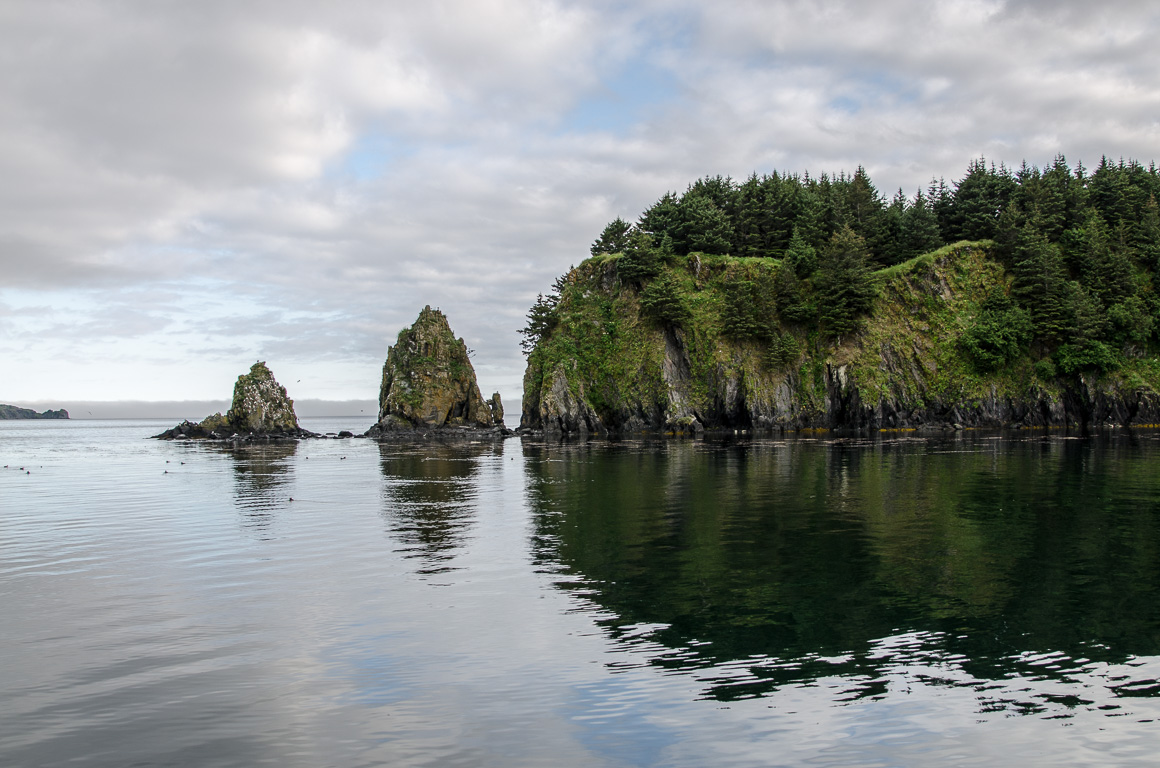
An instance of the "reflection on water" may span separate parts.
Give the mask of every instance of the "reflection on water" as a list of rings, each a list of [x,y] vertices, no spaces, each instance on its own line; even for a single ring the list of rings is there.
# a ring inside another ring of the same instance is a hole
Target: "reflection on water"
[[[486,454],[499,453],[497,446],[457,445],[406,446],[380,444],[380,465],[383,477],[383,513],[392,534],[402,544],[400,551],[407,557],[421,559],[419,573],[430,574],[456,570],[449,562],[467,542],[475,515],[478,491],[479,459]]]
[[[233,473],[236,507],[243,518],[243,527],[261,534],[267,534],[277,511],[284,509],[290,497],[289,489],[293,478],[294,461],[298,446],[296,440],[283,443],[237,446],[211,444],[207,443],[204,449],[230,457]]]
[[[1034,713],[1067,718],[1078,708],[1125,715],[1133,698],[1160,695],[1160,516],[1160,456],[1131,438],[1062,439],[1032,436],[1021,440],[969,437],[936,441],[775,441],[726,446],[687,442],[648,446],[526,446],[534,520],[533,550],[540,565],[559,574],[559,583],[609,612],[603,623],[610,636],[641,650],[642,664],[697,674],[707,696],[724,701],[769,695],[788,686],[826,684],[835,703],[880,698],[916,685],[971,687],[977,692],[979,713]]]
[[[4,655],[0,705],[0,765],[7,766],[504,766],[928,766],[933,765],[1152,766],[1160,739],[1160,533],[1157,529],[1160,438],[963,437],[933,441],[770,440],[746,444],[698,443],[400,448],[362,440],[320,440],[245,450],[144,439],[169,423],[77,422],[0,422],[0,609]]]

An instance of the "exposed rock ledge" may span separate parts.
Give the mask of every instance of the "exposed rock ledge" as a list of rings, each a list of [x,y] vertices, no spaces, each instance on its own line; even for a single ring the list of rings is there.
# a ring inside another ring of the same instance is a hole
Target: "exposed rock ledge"
[[[513,434],[503,423],[503,407],[498,392],[485,401],[482,397],[464,339],[455,337],[443,313],[426,305],[413,325],[400,331],[395,344],[389,348],[383,370],[378,421],[365,435],[382,440],[444,440],[498,438]]]
[[[989,396],[960,400],[946,400],[929,395],[910,405],[901,398],[887,395],[867,403],[844,363],[826,363],[822,377],[823,395],[820,407],[806,408],[795,396],[798,385],[792,374],[777,386],[763,392],[747,386],[743,376],[725,373],[707,383],[710,409],[691,407],[693,381],[689,378],[687,354],[680,330],[668,329],[662,370],[665,392],[660,404],[627,403],[603,417],[589,404],[582,380],[570,384],[562,364],[546,377],[541,389],[525,400],[520,435],[581,438],[646,434],[699,435],[708,432],[785,432],[809,429],[868,431],[889,430],[945,431],[968,428],[1067,428],[1081,430],[1106,427],[1160,427],[1160,396],[1147,387],[1133,387],[1121,382],[1099,380],[1093,375],[1080,376],[1056,391],[1033,387],[1016,397],[992,391]],[[901,378],[903,366],[884,357],[882,369]],[[916,375],[918,388],[926,383]]]
[[[186,421],[154,437],[160,439],[200,439],[246,441],[308,438],[321,436],[299,427],[292,400],[288,396],[285,388],[277,382],[264,362],[256,362],[249,372],[240,376],[235,385],[231,407],[225,415],[218,413],[208,417],[199,423]]]

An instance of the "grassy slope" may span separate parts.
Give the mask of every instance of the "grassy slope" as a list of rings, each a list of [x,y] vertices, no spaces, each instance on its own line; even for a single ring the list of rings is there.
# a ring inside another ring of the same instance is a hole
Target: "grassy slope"
[[[954,244],[875,273],[879,289],[874,307],[856,336],[835,341],[784,323],[780,332],[794,335],[803,351],[797,362],[782,366],[769,362],[766,343],[728,338],[723,331],[722,314],[730,287],[740,280],[769,281],[781,265],[778,260],[704,255],[672,258],[664,267],[677,281],[691,319],[682,324],[693,379],[692,406],[702,413],[712,411],[713,382],[731,374],[740,376],[750,401],[772,402],[779,385],[787,384],[798,411],[808,417],[821,415],[825,407],[825,365],[843,366],[865,404],[876,404],[882,397],[902,408],[916,408],[933,401],[970,405],[991,397],[1025,396],[1034,389],[1058,397],[1062,382],[1037,378],[1031,357],[1024,356],[1002,371],[981,375],[961,352],[958,341],[990,289],[1011,281],[1001,264],[991,258],[990,242]],[[560,301],[560,325],[531,353],[525,386],[539,387],[543,379],[562,364],[574,395],[581,392],[607,425],[617,423],[617,415],[640,404],[645,410],[663,403],[667,392],[661,374],[665,345],[662,324],[641,314],[637,291],[612,278],[618,256],[601,255],[588,259],[570,273]],[[1160,360],[1153,357],[1131,360],[1103,383],[1160,392]]]

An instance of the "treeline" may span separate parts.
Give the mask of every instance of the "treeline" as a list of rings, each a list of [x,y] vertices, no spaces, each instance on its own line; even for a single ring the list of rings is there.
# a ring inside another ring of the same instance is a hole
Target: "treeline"
[[[1012,277],[1012,284],[987,297],[961,342],[979,369],[991,371],[1029,353],[1043,377],[1115,368],[1125,355],[1138,355],[1160,335],[1160,306],[1153,283],[1160,259],[1160,173],[1154,164],[1103,159],[1093,172],[1060,156],[1048,168],[994,166],[981,159],[971,162],[964,177],[951,186],[939,179],[909,198],[900,191],[889,199],[879,192],[861,166],[853,175],[752,175],[742,183],[721,176],[698,179],[681,194],[667,193],[631,224],[619,218],[608,225],[591,247],[592,254],[625,254],[618,265],[621,279],[639,286],[643,307],[664,321],[679,323],[685,313],[678,290],[660,267],[667,259],[698,253],[781,259],[774,278],[765,284],[740,283],[723,319],[727,333],[777,342],[783,325],[839,336],[857,328],[859,316],[870,308],[874,294],[873,272],[958,241],[994,240],[996,254]],[[552,324],[559,292],[538,300],[523,331],[527,351]]]

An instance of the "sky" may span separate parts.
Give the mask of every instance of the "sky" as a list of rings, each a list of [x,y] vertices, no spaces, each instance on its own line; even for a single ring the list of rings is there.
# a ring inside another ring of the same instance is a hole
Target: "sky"
[[[605,224],[618,216],[633,220],[656,199],[705,175],[851,171],[862,164],[883,194],[913,193],[936,177],[959,180],[972,159],[1044,165],[1060,154],[1091,167],[1103,156],[1160,160],[1160,72],[1154,52],[1160,9],[1136,2],[695,2],[648,0],[633,3],[478,0],[458,2],[72,1],[0,2],[0,403],[29,404],[227,400],[236,377],[263,359],[295,400],[364,402],[376,399],[387,348],[426,304],[442,309],[469,347],[484,397],[498,390],[517,421],[524,364],[517,331],[536,296],[586,255]]]

